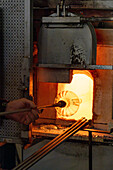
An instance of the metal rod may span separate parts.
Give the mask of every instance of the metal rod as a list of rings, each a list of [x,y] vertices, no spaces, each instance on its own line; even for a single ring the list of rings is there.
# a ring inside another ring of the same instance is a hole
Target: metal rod
[[[44,68],[50,68],[61,69],[59,68],[64,69],[80,69],[87,70],[85,69],[90,70],[100,69],[105,70],[113,70],[113,65],[83,65],[69,64],[39,64],[36,66]]]
[[[89,170],[92,170],[92,133],[93,132],[89,131]]]
[[[59,142],[55,143],[54,145],[49,148],[48,147],[45,151],[35,158],[35,160],[34,160],[29,164],[25,167],[26,169],[30,168],[30,167],[41,159],[51,151],[61,144],[61,143],[71,136],[73,134],[79,131],[79,129],[83,127],[85,124],[86,126],[86,120],[84,123],[80,125],[77,129],[74,130],[73,128],[73,130],[70,134],[69,132],[69,136],[68,134],[67,136],[62,138]]]
[[[58,136],[51,141],[46,145],[39,150],[39,151],[35,153],[35,156],[34,154],[23,162],[22,165],[21,167],[21,165],[16,167],[15,169],[14,167],[14,170],[21,169],[28,169],[30,167],[46,155],[60,144],[65,140],[71,136],[72,135],[79,130],[89,122],[85,119],[79,120],[79,121],[78,125],[77,122],[74,124],[66,131],[61,135]]]
[[[113,17],[81,17],[80,20],[86,22],[86,21],[89,22],[98,22],[101,21],[99,22],[106,21],[113,21]]]
[[[99,10],[103,11],[107,11],[112,12],[113,10],[113,8],[108,9],[110,8],[92,8],[86,7],[88,8],[82,7],[82,4],[78,2],[77,3],[77,4],[73,5],[66,5],[67,10],[68,8],[74,10],[87,10],[85,9],[89,10],[93,11],[91,10],[99,11]],[[41,6],[43,7],[39,6],[40,7],[35,6],[34,5],[33,10],[55,10],[56,12],[56,7],[52,7],[46,6],[45,7]],[[78,5],[80,6],[78,7],[77,5]],[[97,18],[99,17],[94,17]],[[108,18],[110,18],[109,16]]]
[[[31,109],[18,109],[20,110],[8,111],[4,112],[0,112],[0,116],[2,116],[10,114],[23,112],[31,111]]]
[[[27,169],[32,166],[32,165],[38,161],[46,155],[52,150],[55,148],[57,148],[55,147],[62,143],[62,141],[63,141],[69,137],[71,135],[65,137],[65,136],[60,137],[62,138],[57,141],[53,143],[51,144],[53,145],[51,145],[47,148],[44,150],[31,161],[30,160],[30,164],[29,162],[28,165],[24,168]],[[74,134],[75,131],[72,130]],[[80,125],[79,129],[81,127]],[[82,123],[83,123],[83,122],[82,121]],[[77,128],[77,130],[78,130],[78,129]]]
[[[19,167],[23,165],[27,162],[31,160],[34,156],[38,154],[49,146],[55,141],[61,137],[69,131],[69,130],[68,128],[65,132],[59,135],[51,141],[48,143],[43,147],[36,152],[32,155],[19,165],[17,166]],[[79,125],[77,124],[85,118],[81,118],[81,119],[74,123],[70,128],[71,128],[76,125]]]
[[[65,140],[71,136],[73,134],[77,132],[78,132],[79,129],[85,125],[86,125],[86,121],[82,122],[82,123],[76,130],[76,127],[74,131],[74,129],[70,132],[69,133],[69,134],[64,137],[65,136],[61,137],[63,138],[61,139],[56,143],[45,150],[41,153],[39,153],[41,154],[34,159],[36,160],[34,160],[29,164],[25,167],[27,169],[37,162],[46,155],[60,144]]]
[[[87,129],[85,128],[82,130],[86,131],[90,132],[88,131],[96,133],[101,133],[110,134],[111,132],[110,131],[106,131],[94,129]]]
[[[12,111],[0,112],[0,116],[2,116],[10,114],[24,112],[31,111],[33,109],[41,110],[42,109],[54,107],[65,107],[66,103],[63,101],[58,101],[60,102],[50,105],[46,105],[35,108],[25,109],[21,109]]]

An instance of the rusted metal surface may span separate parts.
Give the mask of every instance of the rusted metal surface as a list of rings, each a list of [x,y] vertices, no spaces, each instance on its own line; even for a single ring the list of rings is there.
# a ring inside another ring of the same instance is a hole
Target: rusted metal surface
[[[112,86],[113,70],[97,70],[96,73],[94,87],[94,105],[93,110],[97,117],[95,117],[97,123],[100,122],[105,122],[109,124],[111,122],[113,122],[112,115]],[[102,64],[111,65],[112,67],[113,63],[113,46],[109,45],[98,45],[97,48],[97,64]],[[106,125],[95,124],[94,127],[99,128],[106,130],[108,130],[110,126]]]
[[[95,32],[96,30],[97,39],[97,43],[103,45],[113,45],[113,29],[96,29]]]

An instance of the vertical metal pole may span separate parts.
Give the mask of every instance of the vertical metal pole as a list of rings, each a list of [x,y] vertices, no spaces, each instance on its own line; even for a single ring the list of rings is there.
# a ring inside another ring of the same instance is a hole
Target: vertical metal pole
[[[92,133],[93,132],[89,131],[89,170],[92,170]]]
[[[19,144],[15,144],[16,152],[16,156],[15,154],[16,160],[16,165],[20,164],[23,160],[23,145]]]

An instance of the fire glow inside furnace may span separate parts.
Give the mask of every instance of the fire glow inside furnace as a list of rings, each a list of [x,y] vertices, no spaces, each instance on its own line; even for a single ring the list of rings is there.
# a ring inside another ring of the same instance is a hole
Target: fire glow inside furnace
[[[77,120],[81,118],[82,117],[84,117],[88,119],[92,119],[93,100],[93,78],[89,71],[82,71],[74,70],[73,73],[73,77],[71,83],[67,84],[59,83],[58,86],[57,97],[55,101],[63,100],[68,104],[63,108],[56,108],[57,112],[57,118],[67,119],[68,120]]]

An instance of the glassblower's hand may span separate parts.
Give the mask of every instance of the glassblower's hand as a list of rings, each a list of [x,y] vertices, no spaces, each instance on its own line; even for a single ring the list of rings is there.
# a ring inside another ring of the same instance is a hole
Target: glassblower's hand
[[[39,118],[38,113],[40,113],[44,110],[39,111],[36,107],[36,105],[31,101],[25,98],[20,99],[16,100],[15,100],[8,103],[6,107],[6,111],[12,111],[20,109],[27,109],[25,108],[31,109],[31,111],[16,113],[10,114],[5,116],[8,118],[20,123],[28,125],[32,122],[33,122],[37,119]]]

